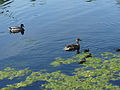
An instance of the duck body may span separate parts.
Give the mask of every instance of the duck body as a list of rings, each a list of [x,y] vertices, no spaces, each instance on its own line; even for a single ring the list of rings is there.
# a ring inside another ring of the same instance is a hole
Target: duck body
[[[89,49],[84,49],[84,53],[86,53],[90,51]]]
[[[120,48],[115,50],[116,52],[120,52]]]
[[[81,60],[83,61],[78,62],[78,64],[82,64],[86,62],[86,60]]]
[[[81,64],[85,63],[87,58],[93,57],[92,56],[92,54],[90,53],[84,57],[83,60],[82,60],[77,63]]]
[[[24,29],[19,27],[9,27],[11,33],[18,33],[24,31]]]
[[[22,23],[20,27],[16,26],[7,28],[10,30],[10,33],[17,33],[21,32],[21,34],[24,34],[24,30],[25,31],[23,27],[25,26],[23,25]]]
[[[82,40],[78,39],[76,40],[76,44],[73,44],[65,46],[64,50],[67,51],[73,51],[81,49],[80,48],[79,40],[80,41]]]
[[[92,55],[91,53],[86,56],[85,57],[85,58],[89,58],[93,56]]]
[[[81,45],[77,45],[71,44],[73,45],[68,45],[63,49],[66,51],[72,51],[79,50],[80,46]]]

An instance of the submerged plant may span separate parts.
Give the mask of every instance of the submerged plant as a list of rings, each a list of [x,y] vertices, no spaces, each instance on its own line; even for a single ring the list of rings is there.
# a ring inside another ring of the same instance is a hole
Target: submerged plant
[[[76,68],[72,75],[68,75],[61,72],[63,71],[58,71],[49,73],[45,72],[31,72],[31,74],[27,76],[25,80],[18,83],[11,84],[9,85],[5,85],[7,86],[1,89],[4,90],[11,90],[15,88],[25,87],[33,83],[33,82],[40,81],[46,81],[46,83],[41,85],[41,87],[43,87],[46,89],[50,89],[50,88],[54,90],[88,90],[120,90],[120,86],[119,85],[115,85],[112,83],[110,82],[115,81],[116,81],[120,82],[120,56],[116,54],[108,53],[104,53],[100,58],[98,57],[94,57],[86,58],[86,62],[82,64],[82,67]],[[51,63],[51,65],[56,66],[58,66],[62,64],[69,64],[74,62],[78,62],[86,57],[87,54],[78,54],[72,59],[68,59],[66,60],[61,58],[57,58],[57,60]],[[12,77],[12,75],[15,77],[17,75],[19,76],[16,71],[17,70],[7,68],[8,71],[15,71],[16,73],[17,74],[11,74]],[[8,76],[5,77],[0,80],[2,80],[5,78],[11,78]],[[6,69],[2,71],[1,72],[1,73],[6,71]],[[104,58],[107,57],[109,58]]]

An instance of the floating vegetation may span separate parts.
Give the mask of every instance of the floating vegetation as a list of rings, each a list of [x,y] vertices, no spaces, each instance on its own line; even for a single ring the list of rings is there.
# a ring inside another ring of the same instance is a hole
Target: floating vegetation
[[[2,71],[0,71],[0,80],[2,80],[6,78],[11,80],[16,77],[19,77],[24,76],[31,72],[31,70],[28,70],[28,68],[21,70],[17,71],[13,68],[8,67],[6,68]]]
[[[100,54],[105,57],[103,58],[120,58],[120,55],[119,54],[115,54],[108,52]]]
[[[72,59],[68,59],[66,60],[59,57],[56,57],[58,58],[54,58],[57,60],[53,62],[49,65],[51,65],[55,67],[60,66],[62,64],[69,64],[75,62],[77,62],[77,60]]]
[[[31,72],[31,74],[27,75],[27,76],[24,81],[19,82],[17,83],[6,85],[6,87],[0,89],[3,90],[12,90],[16,88],[25,87],[37,81],[46,81],[46,83],[45,84],[41,84],[40,86],[45,88],[46,89],[61,90],[66,90],[67,87],[67,90],[120,90],[120,84],[119,86],[112,83],[111,82],[113,81],[120,82],[120,55],[115,54],[111,53],[103,53],[100,58],[98,57],[94,57],[86,58],[86,63],[82,63],[83,67],[76,68],[72,75],[68,75],[61,72],[63,71],[58,71],[49,73],[45,72],[44,73],[40,71],[38,72]],[[15,69],[11,68],[7,68],[2,71],[0,71],[0,80],[4,80],[4,78],[12,79],[16,77],[23,76],[30,72],[30,70],[26,69],[21,70],[17,71]],[[68,64],[80,61],[81,60],[86,57],[87,54],[79,54],[71,59],[67,59],[67,60],[60,58],[56,58],[56,61],[52,62],[51,65],[56,66],[58,66],[62,64]],[[113,57],[111,58],[105,58],[103,57]]]

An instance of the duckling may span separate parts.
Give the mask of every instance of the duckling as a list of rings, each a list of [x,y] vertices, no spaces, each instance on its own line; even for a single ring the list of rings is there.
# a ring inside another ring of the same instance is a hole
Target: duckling
[[[24,25],[22,23],[20,27],[16,26],[7,28],[10,30],[10,33],[17,33],[21,32],[22,36],[23,35],[25,30],[24,31],[24,27],[23,29]]]
[[[91,53],[86,56],[84,57],[87,58],[92,57],[92,54]]]
[[[117,49],[114,51],[119,52],[120,50],[120,49]]]
[[[78,64],[82,64],[86,62],[86,58],[92,57],[92,54],[91,53],[87,55],[83,58],[84,59],[79,62],[78,63]]]
[[[86,60],[80,60],[82,61],[78,62],[78,64],[82,64],[86,62]]]
[[[90,51],[89,49],[84,49],[84,53],[86,53]]]
[[[76,44],[73,44],[65,46],[64,50],[67,51],[73,51],[81,49],[80,48],[79,40],[80,41],[82,40],[78,39],[80,38],[76,39]]]

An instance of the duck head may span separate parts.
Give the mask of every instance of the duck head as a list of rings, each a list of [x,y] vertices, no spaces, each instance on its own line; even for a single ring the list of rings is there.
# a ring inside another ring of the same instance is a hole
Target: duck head
[[[79,41],[81,41],[81,39],[77,38],[76,41],[76,45],[79,45]]]
[[[21,24],[21,28],[25,27],[24,26],[24,24]]]
[[[81,39],[77,38],[76,41],[76,42],[83,41]]]

